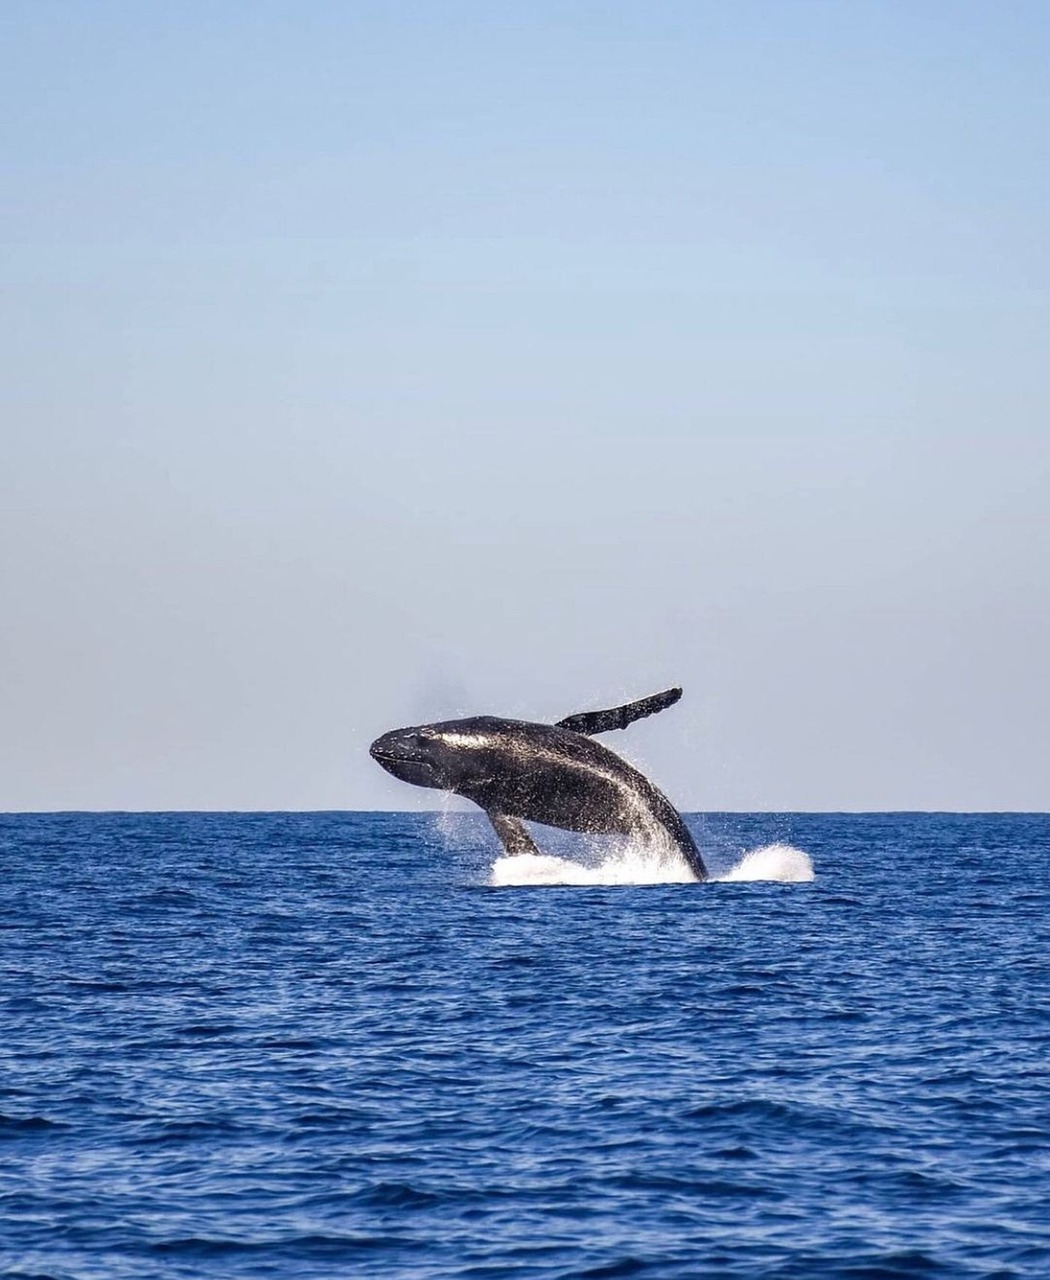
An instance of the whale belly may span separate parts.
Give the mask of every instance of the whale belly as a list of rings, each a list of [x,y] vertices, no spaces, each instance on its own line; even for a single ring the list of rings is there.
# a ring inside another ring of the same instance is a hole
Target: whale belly
[[[528,769],[508,772],[462,792],[484,808],[527,820],[578,832],[602,834],[630,834],[641,826],[639,794],[620,779],[592,771],[539,763]]]

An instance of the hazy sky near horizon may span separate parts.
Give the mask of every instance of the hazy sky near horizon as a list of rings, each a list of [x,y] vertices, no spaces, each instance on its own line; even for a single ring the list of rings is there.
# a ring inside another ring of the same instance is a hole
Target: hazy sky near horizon
[[[0,94],[6,126],[2,212],[3,375],[0,384],[0,808],[410,808],[439,798],[392,781],[366,757],[370,738],[395,725],[488,711],[546,720],[683,683],[683,703],[607,743],[633,756],[683,809],[1050,809],[1050,249],[1050,8],[1040,3],[708,3],[144,4],[9,0],[0,14]]]

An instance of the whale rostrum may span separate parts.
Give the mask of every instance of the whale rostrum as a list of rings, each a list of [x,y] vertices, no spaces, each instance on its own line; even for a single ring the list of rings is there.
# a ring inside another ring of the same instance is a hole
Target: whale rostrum
[[[552,725],[490,716],[480,716],[393,730],[373,741],[369,753],[389,774],[415,785],[447,791],[475,802],[486,812],[508,855],[539,852],[524,823],[530,821],[575,832],[624,835],[648,843],[661,840],[679,852],[699,881],[709,876],[689,829],[666,797],[635,768],[590,736],[621,728],[678,702],[683,690],[674,688],[616,708],[573,714]]]

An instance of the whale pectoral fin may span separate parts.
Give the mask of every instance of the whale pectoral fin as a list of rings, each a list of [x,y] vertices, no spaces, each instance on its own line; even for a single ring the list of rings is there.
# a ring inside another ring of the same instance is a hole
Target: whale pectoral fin
[[[682,688],[673,688],[626,705],[610,709],[571,715],[557,722],[555,727],[563,728],[585,735],[591,735],[624,728],[637,720],[658,712],[676,703],[682,696]]]
[[[507,854],[511,855],[532,854],[540,854],[538,849],[524,824],[520,819],[497,812],[486,810],[487,815]]]

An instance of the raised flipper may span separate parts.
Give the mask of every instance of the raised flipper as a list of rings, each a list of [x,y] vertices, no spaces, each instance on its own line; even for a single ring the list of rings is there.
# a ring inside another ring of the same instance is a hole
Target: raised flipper
[[[592,735],[626,727],[635,721],[660,711],[676,703],[682,696],[682,688],[673,688],[620,707],[571,715],[557,722],[555,727],[566,729],[585,735]]]
[[[520,819],[493,811],[485,811],[507,854],[511,855],[532,854],[539,854],[539,850],[533,841],[524,824]]]

